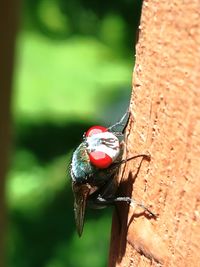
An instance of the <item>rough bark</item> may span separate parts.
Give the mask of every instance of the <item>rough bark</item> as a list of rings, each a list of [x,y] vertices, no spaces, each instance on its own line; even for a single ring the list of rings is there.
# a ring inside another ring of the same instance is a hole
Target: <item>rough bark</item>
[[[5,213],[6,215],[5,206],[4,188],[5,183],[5,179],[8,167],[9,152],[10,144],[10,137],[11,105],[11,93],[12,81],[13,67],[14,49],[16,33],[17,11],[17,1],[5,0],[1,1],[0,16],[0,267],[5,266],[4,258],[5,246]]]
[[[121,193],[130,196],[139,202],[142,202],[158,215],[156,220],[140,209],[119,205],[118,210],[119,215],[114,214],[112,229],[109,266],[174,266],[178,267],[189,266],[200,266],[200,185],[199,181],[200,175],[200,33],[199,25],[200,17],[200,0],[183,1],[179,0],[153,0],[151,1],[144,1],[141,20],[139,40],[136,49],[136,62],[133,77],[133,90],[130,108],[131,116],[126,133],[126,146],[125,157],[147,151],[151,154],[151,161],[140,159],[128,162],[121,169],[119,177],[121,184]]]

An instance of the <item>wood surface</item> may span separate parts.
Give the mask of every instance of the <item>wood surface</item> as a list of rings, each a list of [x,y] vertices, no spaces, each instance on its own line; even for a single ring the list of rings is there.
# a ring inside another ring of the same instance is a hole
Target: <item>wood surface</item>
[[[19,1],[15,1],[7,0],[2,0],[0,7],[0,267],[6,266],[5,261],[5,244],[6,222],[6,212],[5,189],[5,181],[7,173],[9,162],[11,139],[11,95],[12,89],[13,67],[14,62],[15,42],[17,29]]]
[[[158,216],[154,218],[137,207],[133,208],[125,204],[117,205],[118,217],[116,211],[113,217],[109,262],[109,267],[154,266],[196,267],[200,265],[200,133],[200,0],[183,1],[179,0],[153,0],[143,2],[139,39],[136,49],[136,61],[133,76],[133,86],[130,106],[131,116],[126,132],[126,148],[124,154],[124,158],[146,152],[150,153],[151,157],[150,161],[139,159],[127,162],[121,169],[118,179],[121,183],[119,194],[129,196],[145,205]]]

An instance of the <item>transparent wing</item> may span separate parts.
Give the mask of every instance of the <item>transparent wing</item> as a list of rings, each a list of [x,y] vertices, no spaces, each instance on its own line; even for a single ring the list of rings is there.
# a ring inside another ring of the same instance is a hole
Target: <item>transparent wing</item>
[[[74,205],[75,219],[76,227],[79,237],[82,235],[84,223],[85,212],[87,200],[90,190],[90,186],[87,184],[77,185],[79,184],[73,183],[74,201]]]

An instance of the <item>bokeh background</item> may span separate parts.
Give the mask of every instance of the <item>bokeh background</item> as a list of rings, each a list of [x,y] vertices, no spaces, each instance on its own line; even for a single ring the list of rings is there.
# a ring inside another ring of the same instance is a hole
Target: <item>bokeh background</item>
[[[112,214],[112,208],[96,211],[88,210],[83,235],[81,239],[77,236],[74,222],[73,205],[73,197],[68,169],[72,151],[80,143],[83,132],[93,124],[109,125],[120,118],[128,106],[131,90],[132,71],[134,63],[134,47],[137,36],[137,29],[139,22],[142,1],[120,0],[101,1],[83,0],[24,0],[21,6],[20,15],[20,24],[16,46],[16,56],[14,72],[14,86],[12,99],[13,129],[13,139],[11,165],[6,184],[6,199],[8,210],[7,267],[101,267],[107,265]]]

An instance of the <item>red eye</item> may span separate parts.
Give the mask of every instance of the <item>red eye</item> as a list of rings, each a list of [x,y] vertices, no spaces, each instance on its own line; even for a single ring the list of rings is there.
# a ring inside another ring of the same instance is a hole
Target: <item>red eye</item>
[[[108,168],[112,163],[112,158],[110,156],[103,152],[99,151],[95,151],[90,153],[89,152],[89,157],[91,164],[92,164],[96,167],[102,169]]]
[[[85,136],[87,137],[91,137],[92,135],[104,132],[108,131],[106,130],[108,129],[102,126],[94,126],[90,128],[89,129],[86,133]]]

